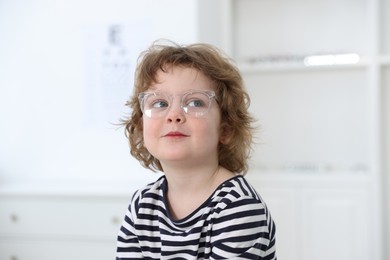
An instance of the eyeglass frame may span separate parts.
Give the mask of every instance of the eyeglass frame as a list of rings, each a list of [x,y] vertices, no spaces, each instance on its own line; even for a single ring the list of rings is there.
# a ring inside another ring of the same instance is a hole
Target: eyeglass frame
[[[194,90],[192,89],[184,93],[176,95],[168,94],[162,91],[156,90],[158,91],[151,92],[145,91],[147,92],[142,92],[138,94],[138,99],[141,111],[141,112],[149,118],[154,118],[149,116],[145,112],[144,108],[145,104],[144,102],[146,97],[160,93],[168,97],[169,97],[169,103],[165,113],[162,113],[162,115],[155,118],[157,118],[159,118],[165,116],[171,108],[174,95],[175,96],[181,96],[180,99],[180,107],[184,114],[191,117],[199,118],[203,117],[208,114],[209,111],[211,107],[212,99],[214,99],[218,104],[215,91],[211,90],[205,90],[207,91],[199,90]],[[195,93],[199,93],[207,95],[209,99],[209,101],[207,109],[203,114],[199,116],[188,114],[188,113],[185,108],[188,107],[183,105],[184,103],[184,98],[188,95],[193,94]]]

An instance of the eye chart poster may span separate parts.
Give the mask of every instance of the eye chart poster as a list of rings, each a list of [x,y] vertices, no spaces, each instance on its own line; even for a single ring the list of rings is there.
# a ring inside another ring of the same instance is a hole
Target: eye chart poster
[[[85,30],[86,76],[85,101],[86,108],[84,117],[86,125],[92,127],[111,127],[116,125],[125,114],[129,113],[129,109],[124,106],[126,102],[132,94],[132,90],[134,79],[134,75],[137,59],[141,51],[145,50],[152,43],[151,31],[150,27],[145,23],[114,23],[110,24],[103,24],[91,26]]]

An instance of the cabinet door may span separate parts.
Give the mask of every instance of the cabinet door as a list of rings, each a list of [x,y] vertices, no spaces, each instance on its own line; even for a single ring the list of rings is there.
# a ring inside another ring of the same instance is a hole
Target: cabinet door
[[[370,236],[369,227],[371,222],[369,216],[371,215],[368,200],[368,192],[364,190],[332,189],[313,190],[306,189],[303,193],[303,212],[302,216],[303,232],[303,259],[306,260],[365,260],[369,259],[373,252],[368,252],[373,248],[369,241]]]

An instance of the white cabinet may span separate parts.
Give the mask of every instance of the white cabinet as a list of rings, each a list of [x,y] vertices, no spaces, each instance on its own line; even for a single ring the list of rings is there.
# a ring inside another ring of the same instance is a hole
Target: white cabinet
[[[117,234],[127,206],[128,198],[96,196],[58,195],[47,194],[43,195],[25,194],[0,195],[0,260],[50,260],[105,259],[115,259]]]
[[[278,250],[281,259],[297,260],[346,259],[365,259],[382,260],[386,243],[382,239],[383,228],[382,203],[384,196],[382,189],[382,180],[389,168],[382,151],[390,151],[388,137],[389,108],[390,23],[390,0],[332,0],[328,1],[286,0],[223,0],[210,2],[201,0],[199,4],[200,21],[199,28],[201,41],[213,43],[227,52],[236,62],[243,75],[246,86],[251,98],[251,109],[260,127],[256,137],[249,178],[253,179],[268,203],[277,222]],[[214,11],[201,12],[208,8]]]
[[[362,175],[352,181],[347,175],[340,179],[323,175],[311,176],[307,173],[294,176],[290,174],[280,174],[276,177],[271,174],[256,174],[252,172],[247,177],[266,202],[276,223],[277,254],[280,259],[299,260],[358,260],[375,259],[370,256],[376,255],[374,242],[372,238],[373,216],[372,212],[374,208],[370,201],[372,192],[367,184],[367,177]]]

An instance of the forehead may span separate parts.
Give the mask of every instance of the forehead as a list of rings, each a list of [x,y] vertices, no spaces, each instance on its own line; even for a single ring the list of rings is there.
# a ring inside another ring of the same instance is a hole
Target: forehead
[[[185,92],[189,90],[213,90],[214,86],[213,81],[205,75],[200,71],[194,68],[189,67],[177,66],[171,66],[163,70],[157,70],[155,80],[148,89],[151,90],[158,90],[177,93]]]

